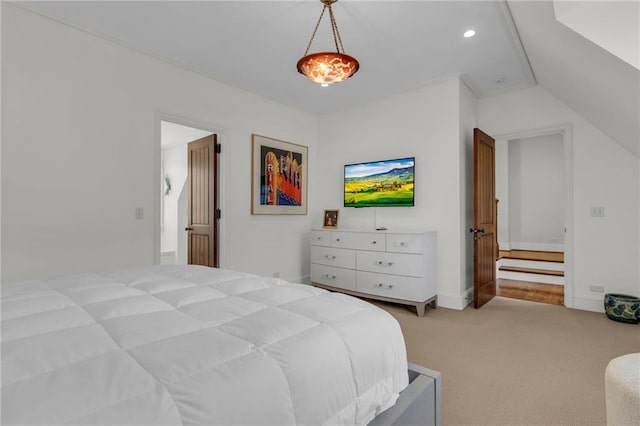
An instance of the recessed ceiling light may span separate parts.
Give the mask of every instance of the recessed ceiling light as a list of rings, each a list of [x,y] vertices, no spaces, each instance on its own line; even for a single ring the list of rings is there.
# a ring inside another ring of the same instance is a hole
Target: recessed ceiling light
[[[469,38],[474,36],[476,32],[474,30],[470,29],[471,30],[467,30],[463,35],[465,38]]]

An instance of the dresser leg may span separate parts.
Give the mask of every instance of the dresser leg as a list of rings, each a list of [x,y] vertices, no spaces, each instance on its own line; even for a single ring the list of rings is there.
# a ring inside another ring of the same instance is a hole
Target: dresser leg
[[[417,313],[417,314],[419,317],[423,317],[425,313],[426,303],[420,303],[415,305]]]

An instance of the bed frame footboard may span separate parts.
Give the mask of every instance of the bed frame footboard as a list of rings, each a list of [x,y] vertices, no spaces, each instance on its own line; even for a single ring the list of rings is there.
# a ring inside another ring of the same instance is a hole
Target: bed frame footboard
[[[414,425],[441,426],[441,407],[442,387],[441,376],[439,372],[414,364],[409,363],[409,385],[400,394],[396,404],[380,414],[369,423],[370,426],[403,426]]]

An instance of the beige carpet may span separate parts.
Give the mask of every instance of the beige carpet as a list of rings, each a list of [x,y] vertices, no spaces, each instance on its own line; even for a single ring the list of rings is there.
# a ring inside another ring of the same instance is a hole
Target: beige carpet
[[[640,326],[615,322],[601,314],[518,300],[497,297],[478,311],[468,306],[463,312],[443,308],[429,309],[423,318],[418,317],[407,307],[377,302],[399,320],[405,336],[409,361],[439,371],[443,380],[443,425],[602,425],[606,424],[604,385],[604,373],[607,363],[614,357],[633,352],[640,352]]]

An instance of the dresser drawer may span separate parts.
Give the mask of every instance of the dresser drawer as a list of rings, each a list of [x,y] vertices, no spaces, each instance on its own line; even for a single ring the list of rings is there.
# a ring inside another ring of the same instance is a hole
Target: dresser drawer
[[[341,248],[356,249],[378,251],[385,251],[385,235],[377,233],[359,233],[335,231],[331,233],[331,247]]]
[[[424,285],[424,281],[420,278],[374,273],[359,271],[357,273],[357,291],[365,293],[397,299],[401,299],[419,302],[425,301],[434,295],[427,295],[427,290]]]
[[[311,233],[311,246],[330,246],[331,242],[331,231],[313,230]]]
[[[355,290],[356,288],[356,281],[355,270],[339,268],[315,264],[311,264],[311,282],[314,283],[322,284],[334,287]]]
[[[420,234],[386,234],[386,248],[388,252],[423,254],[423,236]]]
[[[355,269],[356,261],[355,250],[315,246],[311,246],[311,250],[310,257],[311,263],[344,268]]]
[[[394,274],[406,276],[421,277],[424,275],[424,268],[421,255],[392,253],[383,253],[362,251],[357,253],[356,258],[356,263],[357,269],[370,272],[376,272],[388,274]]]

